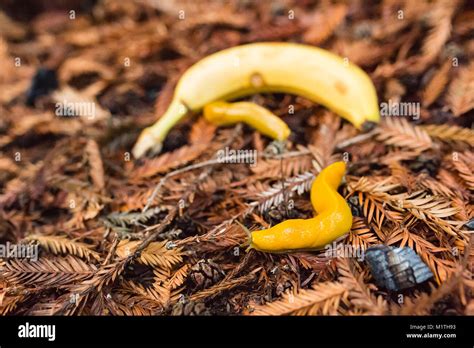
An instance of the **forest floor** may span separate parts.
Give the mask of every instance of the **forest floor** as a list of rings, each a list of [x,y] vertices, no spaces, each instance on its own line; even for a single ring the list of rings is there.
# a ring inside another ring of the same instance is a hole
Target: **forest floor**
[[[0,258],[0,313],[21,315],[82,314],[105,315],[334,314],[344,315],[375,314],[474,314],[474,254],[470,237],[474,212],[474,128],[474,7],[467,1],[286,1],[108,1],[70,2],[49,1],[4,1],[0,13],[0,243],[35,247],[39,254],[36,260]],[[260,94],[246,98],[271,110],[288,124],[292,133],[282,154],[271,152],[272,141],[246,126],[214,127],[198,114],[188,118],[170,131],[161,153],[135,161],[130,152],[141,130],[156,121],[168,105],[179,76],[196,61],[219,50],[241,44],[262,41],[299,42],[328,49],[364,69],[375,84],[381,105],[390,107],[378,126],[365,134],[325,108],[300,97],[283,94]],[[337,244],[361,253],[373,245],[406,246],[413,248],[434,274],[431,280],[394,294],[376,284],[367,264],[359,257],[329,256],[325,251],[272,254],[244,248],[248,236],[236,221],[255,231],[290,218],[307,218],[313,215],[308,191],[319,170],[338,160],[345,160],[348,167],[344,184],[338,189],[350,204],[354,215],[352,230]],[[217,162],[216,153],[223,150],[257,150],[256,164]],[[58,106],[66,103],[69,111],[88,105],[94,109],[94,117],[58,117]],[[397,115],[399,104],[415,108],[407,115]]]

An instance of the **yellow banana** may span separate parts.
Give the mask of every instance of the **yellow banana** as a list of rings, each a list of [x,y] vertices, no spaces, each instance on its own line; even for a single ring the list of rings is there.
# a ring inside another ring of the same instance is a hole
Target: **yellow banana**
[[[228,100],[259,92],[281,92],[299,95],[325,106],[351,122],[358,128],[366,121],[379,122],[379,112],[376,91],[368,75],[358,67],[327,51],[316,47],[292,43],[254,43],[226,49],[211,55],[196,63],[185,72],[177,84],[173,99],[167,110],[155,124],[143,130],[133,150],[133,155],[138,158],[150,149],[158,153],[161,149],[161,145],[170,129],[190,111],[199,111],[209,103],[220,100]]]

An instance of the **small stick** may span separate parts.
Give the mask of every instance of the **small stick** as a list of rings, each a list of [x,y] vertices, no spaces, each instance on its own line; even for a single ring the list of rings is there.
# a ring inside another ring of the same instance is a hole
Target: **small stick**
[[[171,209],[156,230],[140,243],[136,249],[133,255],[133,259],[138,257],[143,250],[152,242],[156,239],[156,238],[171,222],[175,217],[177,213],[177,208],[175,207]]]
[[[190,165],[170,172],[160,179],[160,182],[156,185],[145,206],[142,210],[142,212],[146,212],[153,203],[157,195],[163,186],[166,180],[173,176],[204,167],[221,164],[226,161],[226,158],[222,159],[217,159],[215,158],[210,160]],[[377,133],[376,129],[375,129],[367,133],[361,134],[346,140],[337,145],[335,149],[342,149],[351,145],[367,140]],[[279,159],[302,156],[311,154],[310,150],[305,149],[305,150],[287,152],[280,154],[272,154],[264,153],[260,155],[262,158],[271,159]]]
[[[338,149],[339,150],[357,143],[359,143],[371,138],[374,135],[378,133],[378,131],[376,127],[375,129],[367,133],[360,134],[351,138],[348,139],[336,145],[336,149]]]
[[[102,266],[104,266],[108,264],[111,258],[115,253],[117,247],[119,243],[119,239],[117,234],[115,234],[113,242],[111,247],[105,259],[102,264]]]

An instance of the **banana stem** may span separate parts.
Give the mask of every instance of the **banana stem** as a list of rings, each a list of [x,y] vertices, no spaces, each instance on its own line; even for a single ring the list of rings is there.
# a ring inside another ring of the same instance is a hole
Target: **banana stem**
[[[133,156],[136,158],[143,156],[146,152],[150,150],[155,153],[159,153],[161,150],[163,142],[170,129],[184,117],[189,111],[185,104],[178,100],[173,99],[167,110],[160,119],[156,123],[149,127],[144,129],[141,133],[132,151]]]

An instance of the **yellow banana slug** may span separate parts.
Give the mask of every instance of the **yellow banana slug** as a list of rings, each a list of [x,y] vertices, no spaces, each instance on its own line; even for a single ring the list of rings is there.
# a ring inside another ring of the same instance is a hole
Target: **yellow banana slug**
[[[346,167],[344,162],[336,162],[325,168],[317,177],[312,185],[311,192],[311,201],[314,208],[318,215],[313,218],[307,219],[295,219],[287,220],[268,229],[252,232],[250,247],[261,251],[270,252],[282,252],[296,250],[315,250],[324,248],[325,246],[351,230],[352,222],[352,215],[351,210],[344,198],[336,191],[339,185],[345,172]]]
[[[204,106],[203,114],[206,120],[218,126],[222,126],[231,125],[240,122],[247,124],[267,136],[280,141],[287,139],[291,131],[285,122],[265,108],[254,103],[248,102],[227,103],[225,102],[214,102]]]

